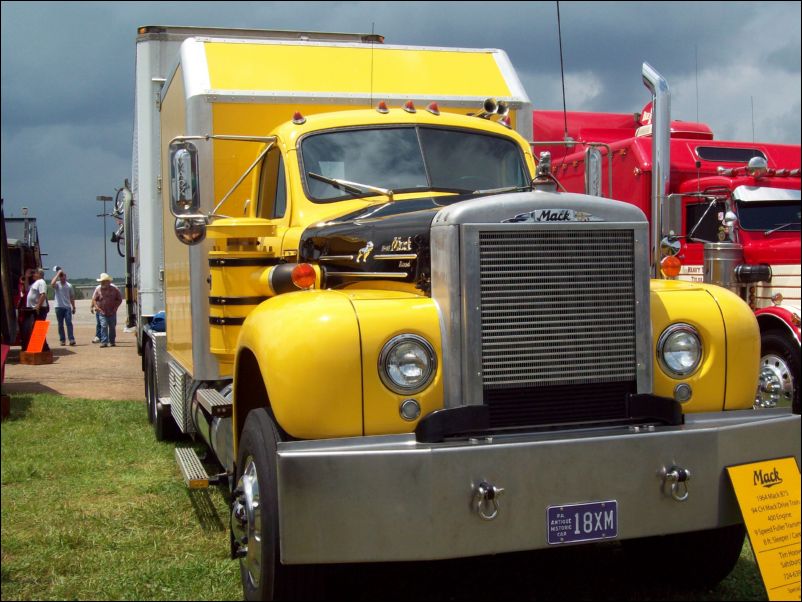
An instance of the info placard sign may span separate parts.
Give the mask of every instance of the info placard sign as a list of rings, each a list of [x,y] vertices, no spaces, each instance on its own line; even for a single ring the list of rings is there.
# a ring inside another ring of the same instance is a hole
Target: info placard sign
[[[800,516],[800,471],[794,458],[790,457],[730,467],[727,469],[735,491],[747,531],[769,600],[800,600],[800,546],[802,535]]]

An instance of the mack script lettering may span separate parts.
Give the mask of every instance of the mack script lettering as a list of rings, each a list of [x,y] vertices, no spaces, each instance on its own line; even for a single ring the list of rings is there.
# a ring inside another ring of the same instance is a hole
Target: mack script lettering
[[[783,481],[775,467],[771,473],[763,473],[762,469],[755,470],[753,474],[753,484],[756,485],[760,484],[764,487],[772,487],[781,484]]]

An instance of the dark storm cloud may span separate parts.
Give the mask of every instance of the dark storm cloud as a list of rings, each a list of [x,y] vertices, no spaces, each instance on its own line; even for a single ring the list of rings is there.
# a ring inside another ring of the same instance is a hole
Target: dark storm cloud
[[[25,204],[38,219],[48,259],[70,264],[73,276],[97,274],[102,268],[102,224],[96,195],[112,195],[130,173],[136,26],[175,25],[377,33],[384,35],[388,44],[501,48],[507,52],[536,108],[562,109],[556,3],[552,2],[223,2],[3,2],[1,35],[2,191],[7,212],[17,212]],[[647,60],[670,81],[674,117],[709,122],[719,138],[752,139],[752,112],[757,139],[800,144],[800,2],[731,3],[709,2],[560,2],[567,109],[633,113],[650,100],[641,80],[641,64]],[[121,275],[123,266],[109,246],[109,270]]]

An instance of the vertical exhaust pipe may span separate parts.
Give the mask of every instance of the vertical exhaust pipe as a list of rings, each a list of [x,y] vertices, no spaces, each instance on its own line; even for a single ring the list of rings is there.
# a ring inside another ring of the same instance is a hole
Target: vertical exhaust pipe
[[[652,116],[652,177],[651,228],[651,263],[652,277],[656,278],[660,276],[659,261],[659,247],[662,234],[662,212],[663,206],[667,201],[666,196],[670,175],[670,91],[666,80],[650,65],[644,62],[642,68],[642,76],[644,84],[650,91],[653,97]]]

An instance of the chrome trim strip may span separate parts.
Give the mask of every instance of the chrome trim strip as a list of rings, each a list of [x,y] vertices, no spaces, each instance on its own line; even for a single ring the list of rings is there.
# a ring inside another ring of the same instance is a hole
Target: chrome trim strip
[[[327,272],[327,278],[336,277],[354,277],[358,278],[362,277],[369,278],[395,278],[402,279],[408,277],[408,273],[404,272],[399,273],[397,272],[332,272]]]
[[[355,256],[353,255],[336,255],[332,256],[322,256],[317,260],[320,262],[349,261],[353,261]]]
[[[364,105],[369,99],[369,92],[347,93],[327,93],[323,95],[316,92],[303,92],[281,91],[215,89],[206,91],[204,98],[207,103],[249,103],[260,102],[273,104],[300,103],[312,105],[321,104],[332,104],[333,99],[343,105]],[[452,107],[471,108],[480,107],[486,96],[437,96],[413,94],[398,95],[386,94],[382,98],[392,103],[411,100],[417,103],[422,103],[436,100],[441,107]],[[496,100],[502,100],[508,104],[511,110],[519,111],[519,116],[526,106],[517,98],[498,96]]]
[[[373,260],[385,260],[389,261],[398,260],[415,260],[418,258],[417,254],[385,254],[383,255],[375,255]]]
[[[183,76],[186,98],[190,98],[198,96],[203,96],[211,88],[211,84],[209,71],[204,44],[196,39],[188,38],[182,42],[179,50],[180,60],[179,64],[183,67]],[[163,93],[165,93],[169,86],[163,87]]]

